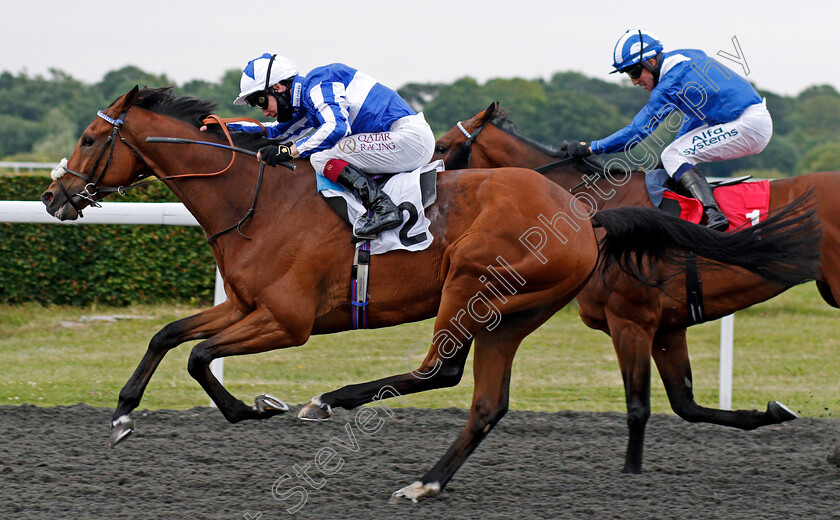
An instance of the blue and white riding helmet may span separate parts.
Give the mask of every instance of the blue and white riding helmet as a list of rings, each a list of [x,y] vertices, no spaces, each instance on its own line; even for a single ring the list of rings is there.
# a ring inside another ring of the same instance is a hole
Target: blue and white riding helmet
[[[233,103],[237,105],[244,105],[246,97],[255,92],[262,90],[266,90],[271,86],[281,81],[299,75],[298,67],[290,60],[282,56],[265,53],[260,56],[249,61],[243,71],[240,81],[240,93]]]
[[[654,57],[658,54],[663,51],[663,45],[653,34],[647,31],[639,29],[632,29],[623,34],[616,44],[614,51],[614,61],[613,65],[614,69],[611,73],[620,72],[640,62]]]

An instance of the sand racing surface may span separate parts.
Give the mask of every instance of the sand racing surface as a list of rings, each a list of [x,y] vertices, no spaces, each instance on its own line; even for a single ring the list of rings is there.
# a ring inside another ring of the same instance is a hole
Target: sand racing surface
[[[388,503],[392,492],[420,478],[443,454],[466,423],[466,410],[393,409],[393,416],[382,413],[365,434],[356,423],[357,411],[338,410],[331,421],[320,423],[301,422],[291,413],[261,422],[227,423],[217,409],[135,411],[136,433],[115,449],[107,447],[111,410],[80,405],[68,407],[0,406],[0,519],[81,519],[120,518],[153,519],[391,519],[561,519],[722,519],[840,519],[840,420],[804,418],[746,433],[719,426],[690,424],[672,415],[653,415],[648,425],[643,475],[621,474],[626,438],[624,413],[541,412],[509,412],[456,475],[439,497],[413,502]]]

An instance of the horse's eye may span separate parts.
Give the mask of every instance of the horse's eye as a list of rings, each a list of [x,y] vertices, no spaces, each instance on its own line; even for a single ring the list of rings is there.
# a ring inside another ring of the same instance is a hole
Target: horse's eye
[[[447,148],[445,145],[441,144],[437,144],[435,148],[435,153],[438,153],[442,154],[446,153],[447,149]]]
[[[81,146],[88,147],[93,145],[94,141],[93,137],[87,136],[83,136],[82,140],[81,141]]]

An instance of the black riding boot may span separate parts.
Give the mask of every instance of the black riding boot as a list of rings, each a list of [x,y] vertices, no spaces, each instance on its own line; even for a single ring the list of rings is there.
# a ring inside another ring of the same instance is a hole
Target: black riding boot
[[[398,227],[402,221],[402,214],[393,202],[379,187],[374,180],[351,165],[347,165],[340,173],[337,178],[339,184],[354,191],[359,197],[364,207],[374,213],[365,224],[354,230],[354,235],[359,238],[370,239],[374,238],[381,232]]]
[[[729,225],[728,219],[721,211],[713,195],[713,190],[703,175],[697,170],[693,168],[684,172],[679,179],[680,184],[696,199],[702,203],[707,220],[707,227],[713,229],[720,231],[724,231],[728,229]]]

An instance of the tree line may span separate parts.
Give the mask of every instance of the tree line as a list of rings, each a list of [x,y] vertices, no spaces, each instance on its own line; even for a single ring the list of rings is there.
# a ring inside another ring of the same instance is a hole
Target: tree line
[[[628,84],[615,84],[573,72],[558,72],[548,79],[496,78],[481,84],[468,76],[449,83],[411,83],[397,90],[416,109],[422,110],[437,136],[457,123],[484,109],[493,101],[498,101],[522,134],[550,146],[557,146],[564,140],[591,140],[604,137],[626,125],[647,100],[648,92]],[[229,69],[217,83],[195,79],[179,86],[164,75],[151,74],[133,66],[127,66],[107,73],[95,84],[84,83],[61,71],[52,69],[48,77],[0,72],[0,158],[7,160],[53,162],[70,153],[81,133],[99,110],[136,85],[153,87],[174,86],[177,94],[213,100],[218,104],[216,113],[224,117],[260,117],[258,109],[231,105],[239,90],[240,69]],[[773,117],[774,135],[768,147],[759,155],[703,166],[704,174],[726,176],[748,172],[758,176],[788,176],[823,170],[840,170],[840,93],[831,85],[810,86],[795,96],[784,96],[761,90]]]

